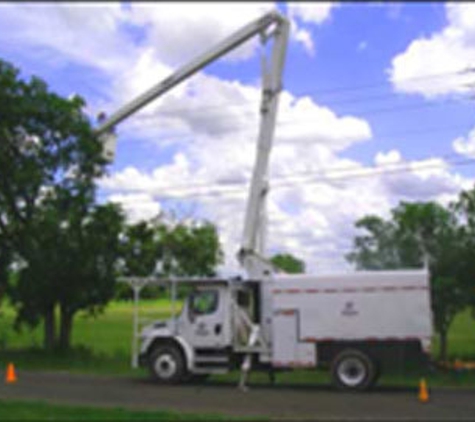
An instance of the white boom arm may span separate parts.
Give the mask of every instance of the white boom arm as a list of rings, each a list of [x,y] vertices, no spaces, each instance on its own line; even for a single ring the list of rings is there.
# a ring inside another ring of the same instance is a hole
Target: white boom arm
[[[189,63],[118,110],[108,118],[103,118],[95,132],[104,140],[106,153],[111,159],[114,154],[115,142],[113,138],[113,130],[115,126],[153,101],[209,64],[247,41],[254,36],[260,35],[262,43],[274,36],[274,41],[270,63],[263,62],[263,88],[260,113],[261,117],[255,165],[252,177],[243,233],[242,245],[238,254],[238,259],[245,269],[249,277],[257,277],[271,272],[271,267],[262,256],[264,249],[264,218],[265,196],[267,189],[267,170],[275,126],[278,98],[281,88],[282,75],[289,30],[289,21],[277,12],[271,12],[245,26],[206,52],[197,57]]]
[[[259,278],[270,275],[273,266],[264,258],[266,229],[266,198],[268,190],[267,172],[270,154],[274,135],[279,95],[282,88],[282,78],[289,32],[289,24],[286,20],[273,32],[274,40],[270,63],[264,60],[263,65],[263,91],[260,110],[261,116],[257,147],[257,153],[250,188],[249,197],[247,205],[241,249],[238,253],[239,260],[251,278]]]
[[[96,130],[98,135],[111,129],[116,125],[183,81],[190,77],[209,64],[242,44],[254,36],[262,34],[271,26],[275,24],[276,26],[288,25],[287,19],[276,12],[271,12],[250,23],[212,48],[208,51],[197,57],[188,64],[182,67],[171,75],[119,109],[99,126]]]

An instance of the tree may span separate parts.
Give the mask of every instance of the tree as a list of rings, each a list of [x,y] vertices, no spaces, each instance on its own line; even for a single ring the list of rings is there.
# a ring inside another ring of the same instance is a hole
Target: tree
[[[274,255],[271,259],[272,264],[279,269],[287,273],[294,274],[305,273],[305,262],[297,258],[292,255],[287,253],[279,254]]]
[[[378,216],[370,215],[362,218],[355,223],[356,228],[366,230],[365,234],[358,235],[354,240],[354,251],[347,255],[347,259],[351,262],[355,263],[358,269],[367,269],[372,270],[401,268],[402,264],[398,255],[398,249],[394,243],[396,239],[395,233],[396,229],[392,221],[385,221]]]
[[[468,264],[473,257],[473,232],[469,232],[466,225],[455,211],[467,214],[467,209],[459,204],[466,193],[462,193],[459,201],[446,208],[434,202],[402,203],[391,211],[391,218],[386,221],[377,216],[367,216],[357,221],[355,226],[367,232],[355,237],[353,250],[346,258],[360,269],[380,269],[421,268],[426,261],[430,268],[432,300],[435,328],[440,337],[440,357],[445,360],[447,352],[447,335],[450,325],[457,314],[468,306],[474,295],[468,289],[469,282],[463,280],[473,278],[475,268],[467,269]]]
[[[160,234],[155,225],[147,221],[141,221],[135,224],[126,225],[124,229],[124,235],[121,244],[121,248],[122,272],[124,276],[149,276],[155,271],[157,263],[161,258],[159,244],[159,236]]]
[[[475,266],[475,188],[467,191],[462,191],[457,201],[450,206],[461,224],[457,234],[459,247],[456,252],[458,258],[457,273],[457,277],[463,284],[465,290],[469,292],[467,298],[470,302],[471,309],[475,311],[475,288],[474,284]]]
[[[158,264],[161,260],[160,242],[159,241],[160,231],[158,230],[154,220],[147,221],[143,220],[135,224],[127,224],[124,228],[120,246],[120,272],[122,276],[137,276],[142,277],[149,276],[154,274]],[[116,299],[128,299],[132,298],[131,289],[123,283],[116,284]],[[155,296],[160,289],[156,286],[147,286],[142,292],[141,296],[144,298]]]
[[[105,300],[98,292],[82,295],[80,287],[87,284],[84,269],[89,268],[88,280],[109,276],[109,263],[106,250],[99,250],[92,245],[92,234],[85,234],[90,220],[98,224],[104,212],[110,218],[115,211],[94,208],[95,190],[95,178],[103,173],[105,161],[102,155],[102,145],[93,133],[90,123],[82,111],[85,104],[80,97],[65,99],[50,91],[45,82],[33,76],[28,82],[20,79],[18,70],[4,61],[0,61],[0,164],[3,173],[0,179],[0,240],[2,244],[0,270],[5,271],[14,259],[23,268],[17,283],[10,284],[7,288],[18,308],[17,325],[24,323],[34,325],[43,319],[45,328],[45,347],[52,348],[55,344],[55,306],[61,307],[62,346],[67,345],[70,331],[67,326],[72,324],[72,316],[77,309],[93,309]],[[95,244],[105,248],[114,242],[115,230],[104,231],[112,237]],[[93,259],[88,252],[93,250],[105,261],[101,264],[91,265]]]
[[[162,226],[163,234],[161,246],[163,261],[163,270],[166,275],[185,276],[199,276],[208,277],[215,276],[217,265],[222,262],[223,254],[221,249],[218,235],[215,226],[207,221],[199,224],[190,224],[180,223],[170,227]]]
[[[72,216],[67,220],[61,219],[55,206],[42,208],[41,220],[34,226],[34,235],[41,247],[29,249],[26,255],[26,264],[19,272],[18,282],[12,290],[11,297],[18,310],[17,325],[24,322],[34,327],[43,317],[45,322],[45,335],[44,340],[45,348],[51,349],[55,347],[64,350],[70,347],[73,319],[78,310],[86,310],[93,314],[98,312],[113,297],[115,284],[115,273],[117,258],[119,254],[119,240],[123,222],[123,215],[117,205],[108,204],[100,206],[94,206],[78,218]],[[56,326],[55,309],[59,309],[59,331]]]
[[[147,221],[142,221],[126,227],[121,244],[121,273],[126,276],[147,276],[159,273],[161,277],[179,276],[214,276],[216,272],[216,267],[222,260],[223,256],[217,232],[215,226],[208,222],[188,224],[183,223],[173,224],[167,223],[165,217],[161,222],[154,219]],[[119,297],[125,297],[124,292],[119,287]]]

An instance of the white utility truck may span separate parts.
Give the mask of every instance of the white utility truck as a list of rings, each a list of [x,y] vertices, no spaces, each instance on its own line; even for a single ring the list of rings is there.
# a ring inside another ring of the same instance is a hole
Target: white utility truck
[[[173,284],[185,282],[192,286],[192,292],[185,301],[180,314],[167,321],[156,321],[140,332],[141,346],[136,360],[149,367],[153,376],[161,382],[177,383],[208,375],[242,368],[242,384],[250,368],[266,370],[273,377],[274,371],[295,368],[330,367],[335,385],[348,389],[365,389],[373,385],[384,367],[412,359],[419,361],[429,353],[432,331],[428,269],[397,271],[375,271],[323,276],[277,274],[271,263],[265,257],[265,203],[268,190],[267,175],[289,30],[288,19],[272,11],[241,29],[102,121],[97,131],[111,160],[115,149],[113,127],[207,65],[255,36],[259,36],[262,44],[262,95],[256,159],[250,186],[241,247],[238,253],[238,260],[246,271],[248,278],[176,280]],[[136,300],[141,286],[161,280],[132,278]],[[273,41],[271,49],[265,49],[269,40]]]

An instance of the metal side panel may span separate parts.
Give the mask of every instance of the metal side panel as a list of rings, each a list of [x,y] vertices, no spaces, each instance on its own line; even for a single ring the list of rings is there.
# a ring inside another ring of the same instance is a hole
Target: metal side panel
[[[272,364],[276,367],[312,367],[316,366],[316,359],[315,344],[299,342],[299,324],[297,311],[289,310],[284,311],[278,311],[274,314],[273,325],[273,335]]]

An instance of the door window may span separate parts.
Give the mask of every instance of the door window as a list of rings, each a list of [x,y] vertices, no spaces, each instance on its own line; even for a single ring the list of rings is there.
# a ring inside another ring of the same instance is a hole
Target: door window
[[[218,291],[214,290],[202,290],[196,292],[192,294],[190,302],[190,309],[192,314],[196,316],[201,315],[206,315],[214,313],[218,307]]]

